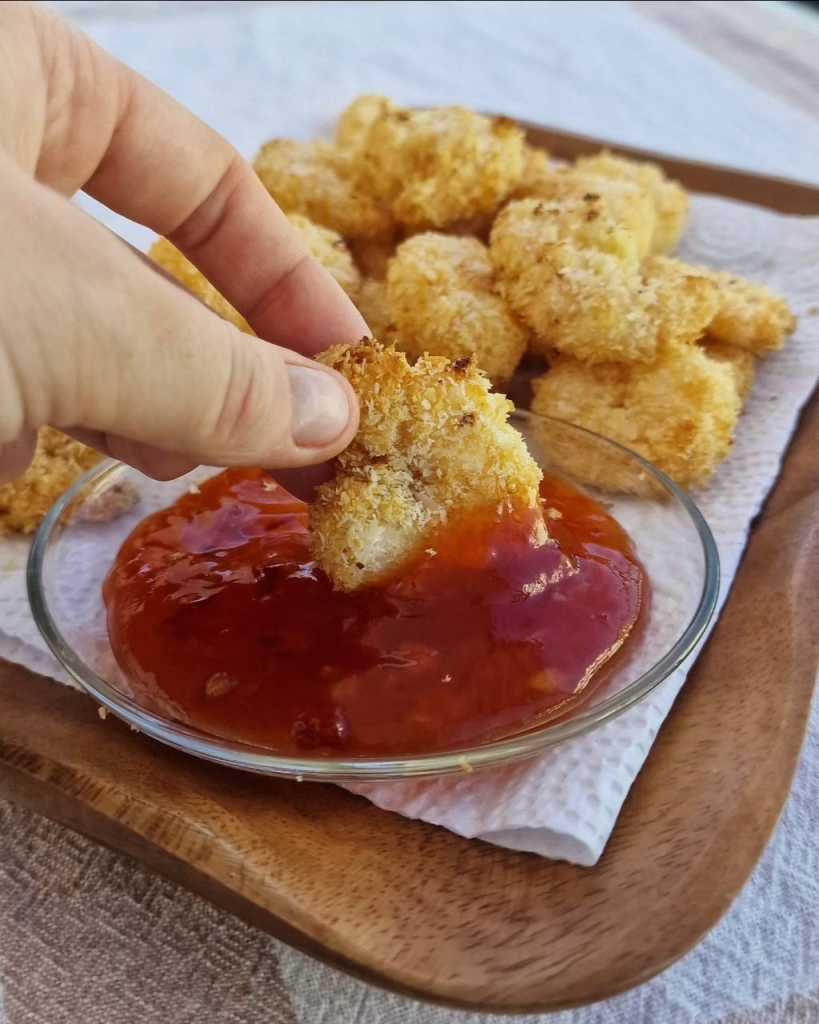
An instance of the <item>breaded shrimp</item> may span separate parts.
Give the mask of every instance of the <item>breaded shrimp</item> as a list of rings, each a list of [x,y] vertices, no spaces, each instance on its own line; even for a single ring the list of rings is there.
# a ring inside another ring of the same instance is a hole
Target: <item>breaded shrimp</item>
[[[392,101],[385,97],[377,94],[365,94],[358,97],[342,112],[337,125],[335,136],[336,145],[352,154],[358,154],[367,144],[369,132],[373,124],[379,117],[396,109]]]
[[[559,202],[563,200],[581,200],[588,195],[601,198],[609,214],[618,225],[632,233],[636,242],[638,258],[643,259],[651,253],[657,224],[656,209],[652,194],[644,187],[625,179],[610,179],[579,170],[575,167],[570,166],[541,177],[528,191],[530,196]]]
[[[439,228],[478,216],[492,214],[517,184],[523,169],[523,133],[509,120],[488,118],[461,107],[445,107],[422,111],[389,110],[374,119],[356,163],[359,184],[364,190],[387,204],[398,222],[412,231]]]
[[[254,167],[263,184],[285,212],[302,214],[317,224],[333,229],[346,238],[388,238],[392,231],[391,219],[382,205],[355,184],[352,178],[353,164],[349,155],[332,144],[322,141],[302,143],[286,139],[275,139],[265,144],[255,158]]]
[[[373,338],[385,344],[395,340],[395,328],[392,318],[387,291],[387,286],[385,282],[371,278],[364,278],[356,300],[356,305],[371,331]]]
[[[166,239],[160,238],[153,243],[148,254],[150,258],[184,286],[218,315],[246,333],[254,333],[245,319],[241,315],[182,253]]]
[[[712,281],[697,268],[670,257],[655,256],[648,259],[642,269],[644,293],[649,297],[650,314],[656,319],[658,345],[692,343],[701,337],[712,320],[718,305],[718,295]]]
[[[697,345],[667,345],[652,364],[605,363],[590,365],[566,356],[557,357],[546,374],[534,383],[533,411],[577,424],[625,445],[657,465],[680,484],[703,486],[730,449],[741,404],[733,367],[708,357]],[[579,478],[604,486],[600,465],[595,465],[591,474],[581,453],[575,464],[567,465]]]
[[[490,392],[488,379],[466,359],[453,363],[441,357],[423,356],[412,367],[403,353],[367,340],[357,345],[334,347],[318,358],[347,376],[359,396],[361,415],[359,431],[351,445],[337,458],[335,478],[320,486],[310,512],[314,557],[338,589],[352,590],[393,572],[422,548],[426,536],[455,513],[483,507],[502,509],[536,508],[541,472],[528,452],[521,434],[506,420],[513,406],[504,396]],[[547,533],[541,522],[533,543],[545,543]]]
[[[606,150],[595,155],[579,158],[574,165],[575,171],[615,181],[630,182],[643,188],[652,196],[656,214],[656,224],[652,244],[652,252],[659,254],[671,252],[677,245],[687,223],[689,202],[687,193],[679,183],[667,177],[659,166],[650,162],[641,162],[615,156]]]
[[[36,450],[31,465],[17,480],[0,485],[0,535],[6,532],[32,533],[38,526],[52,505],[83,473],[101,460],[102,455],[51,427],[43,427],[38,434]]]
[[[390,315],[397,331],[396,345],[413,357],[428,353],[456,360],[469,355],[496,385],[510,379],[525,352],[528,332],[515,318],[495,289],[493,270],[486,247],[475,237],[459,237],[429,232],[411,237],[400,245],[390,265],[387,277],[387,292]]]
[[[728,272],[720,272],[699,268],[697,269],[715,283],[718,289],[719,305],[718,311],[708,327],[708,334],[711,339],[747,350],[757,355],[763,355],[782,348],[788,335],[796,328],[796,321],[785,300],[771,292],[767,287],[740,278]]]
[[[304,239],[311,254],[333,277],[348,295],[355,301],[361,285],[361,275],[343,238],[334,230],[317,225],[301,214],[292,213],[287,216],[290,222],[299,232]]]
[[[524,142],[522,172],[520,178],[510,194],[511,198],[547,197],[551,195],[549,190],[558,168],[551,160],[548,153],[545,149]]]
[[[638,235],[615,217],[607,200],[597,192],[555,201],[530,199],[511,202],[497,218],[491,232],[490,255],[498,275],[499,289],[515,313],[535,332],[530,344],[533,353],[547,355],[553,348],[591,362],[651,362],[663,340],[693,341],[701,335],[716,310],[715,287],[699,273],[676,261],[655,259],[642,268]]]
[[[490,256],[498,277],[499,289],[512,309],[533,331],[532,350],[540,354],[555,347],[583,358],[636,360],[653,358],[657,340],[645,324],[626,322],[626,313],[632,312],[638,299],[640,283],[638,247],[634,235],[617,223],[599,195],[584,199],[568,199],[557,202],[535,199],[516,200],[508,204],[495,220],[490,237]]]

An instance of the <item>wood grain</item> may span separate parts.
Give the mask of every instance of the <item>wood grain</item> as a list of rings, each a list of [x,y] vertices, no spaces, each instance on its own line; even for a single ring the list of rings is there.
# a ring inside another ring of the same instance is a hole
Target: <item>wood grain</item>
[[[767,207],[780,213],[819,216],[819,189],[798,182],[678,158],[650,151],[624,146],[613,141],[573,134],[520,120],[531,143],[548,149],[552,156],[571,161],[581,155],[598,152],[602,146],[626,157],[657,162],[672,176],[680,181],[691,191],[719,195]]]
[[[641,983],[687,951],[727,910],[765,846],[786,798],[806,725],[816,673],[819,608],[819,403],[814,399],[792,445],[779,480],[755,528],[728,604],[631,792],[605,854],[594,870],[506,851],[382,811],[335,787],[270,780],[207,765],[161,747],[110,719],[102,726],[91,700],[13,666],[0,664],[0,793],[134,856],[218,904],[314,955],[380,985],[438,1002],[482,1010],[537,1011],[592,1002]],[[719,171],[710,169],[715,186],[728,187]]]

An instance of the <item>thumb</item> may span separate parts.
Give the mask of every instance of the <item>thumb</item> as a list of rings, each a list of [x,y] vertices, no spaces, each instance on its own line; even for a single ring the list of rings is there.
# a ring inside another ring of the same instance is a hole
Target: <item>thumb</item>
[[[238,331],[150,268],[114,236],[65,200],[5,164],[0,173],[17,179],[6,183],[22,200],[0,214],[0,365],[0,445],[44,423],[104,436],[106,449],[150,472],[153,451],[195,463],[297,467],[324,462],[348,445],[357,427],[357,404],[350,385],[339,374],[291,351]]]

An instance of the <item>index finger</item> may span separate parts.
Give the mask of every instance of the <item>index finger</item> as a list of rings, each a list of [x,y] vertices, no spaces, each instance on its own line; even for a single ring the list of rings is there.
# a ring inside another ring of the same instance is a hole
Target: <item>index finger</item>
[[[47,31],[66,35],[51,52],[71,65],[61,70],[72,79],[72,146],[78,151],[97,151],[93,172],[84,183],[84,190],[113,210],[169,238],[241,312],[260,336],[310,356],[334,343],[354,341],[368,333],[365,322],[337,283],[310,255],[302,239],[261,184],[251,167],[223,137],[215,132],[167,94],[56,19],[47,18]],[[50,154],[43,152],[39,166],[48,166]],[[44,148],[52,144],[46,133]]]

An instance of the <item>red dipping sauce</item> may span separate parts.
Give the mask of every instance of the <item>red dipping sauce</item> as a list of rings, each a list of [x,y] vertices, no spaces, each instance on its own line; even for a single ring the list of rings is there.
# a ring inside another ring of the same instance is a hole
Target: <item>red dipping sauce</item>
[[[147,517],[125,541],[103,586],[110,640],[115,656],[139,694],[174,717],[219,736],[257,744],[290,755],[395,755],[438,751],[513,735],[570,710],[591,688],[591,679],[622,645],[637,622],[647,585],[627,535],[599,504],[564,482],[546,478],[540,489],[551,541],[538,547],[531,542],[534,514],[497,516],[495,510],[449,522],[397,576],[349,594],[336,591],[309,557],[306,507],[259,470],[227,470],[164,510]]]

